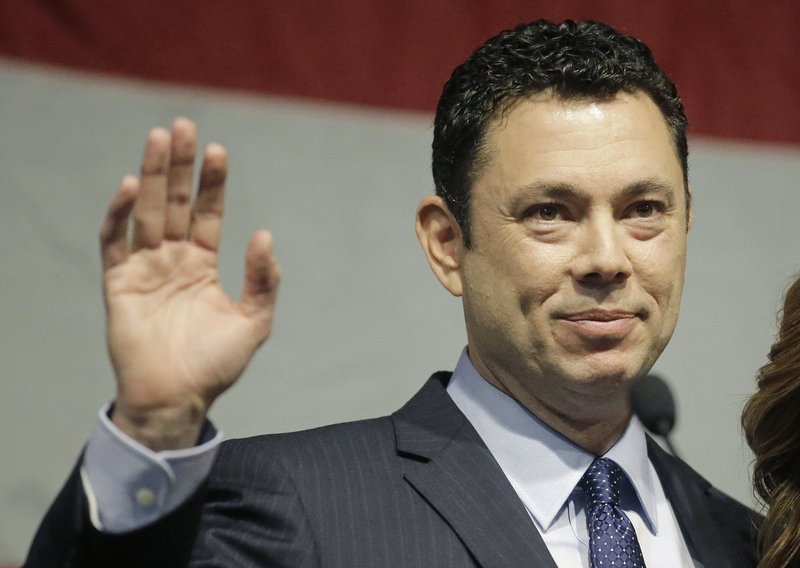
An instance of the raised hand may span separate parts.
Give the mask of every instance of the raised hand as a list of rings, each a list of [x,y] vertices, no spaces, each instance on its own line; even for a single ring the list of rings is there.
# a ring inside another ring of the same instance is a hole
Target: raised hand
[[[217,253],[222,219],[227,159],[224,147],[212,143],[205,150],[197,193],[192,204],[192,175],[196,151],[196,127],[187,119],[176,119],[171,133],[158,127],[149,133],[142,161],[140,179],[127,175],[110,203],[100,236],[107,321],[107,343],[117,382],[117,395],[112,420],[126,433],[154,450],[188,447],[196,444],[205,417],[213,401],[236,381],[258,347],[270,334],[280,270],[272,251],[272,236],[265,230],[255,232],[245,254],[245,284],[238,304],[224,293],[218,280]]]

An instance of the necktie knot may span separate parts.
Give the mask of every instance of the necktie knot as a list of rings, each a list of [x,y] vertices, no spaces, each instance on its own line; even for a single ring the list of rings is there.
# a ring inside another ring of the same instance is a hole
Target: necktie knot
[[[589,510],[593,509],[600,505],[607,505],[614,506],[619,505],[622,478],[623,474],[621,468],[613,461],[607,458],[599,458],[592,463],[580,481],[580,485],[584,492]]]

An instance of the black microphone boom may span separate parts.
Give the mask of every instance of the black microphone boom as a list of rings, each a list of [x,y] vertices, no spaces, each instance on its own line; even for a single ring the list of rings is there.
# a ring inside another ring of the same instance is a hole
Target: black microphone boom
[[[663,438],[668,448],[673,455],[677,455],[669,437],[675,425],[676,419],[676,410],[674,398],[669,387],[664,380],[655,375],[647,375],[636,380],[631,391],[631,402],[633,410],[646,428],[654,434]]]

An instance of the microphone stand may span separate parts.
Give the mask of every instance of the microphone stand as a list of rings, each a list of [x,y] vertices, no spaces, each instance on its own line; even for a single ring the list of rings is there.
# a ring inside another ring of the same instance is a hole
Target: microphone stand
[[[682,459],[675,448],[673,444],[669,435],[663,435],[662,437],[664,441],[667,448],[672,455],[677,458]]]
[[[675,447],[670,436],[672,428],[672,424],[665,420],[660,420],[651,431],[662,439],[669,452],[675,457],[682,459]]]

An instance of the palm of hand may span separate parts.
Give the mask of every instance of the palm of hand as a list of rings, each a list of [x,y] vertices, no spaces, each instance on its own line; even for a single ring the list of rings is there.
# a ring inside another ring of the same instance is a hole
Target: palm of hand
[[[163,407],[182,401],[196,400],[206,409],[217,396],[233,384],[269,331],[269,319],[249,313],[227,296],[219,284],[215,253],[185,241],[165,241],[156,249],[142,249],[131,255],[125,263],[109,269],[104,277],[108,319],[107,326],[109,351],[120,386],[126,392],[128,404],[138,407]]]

